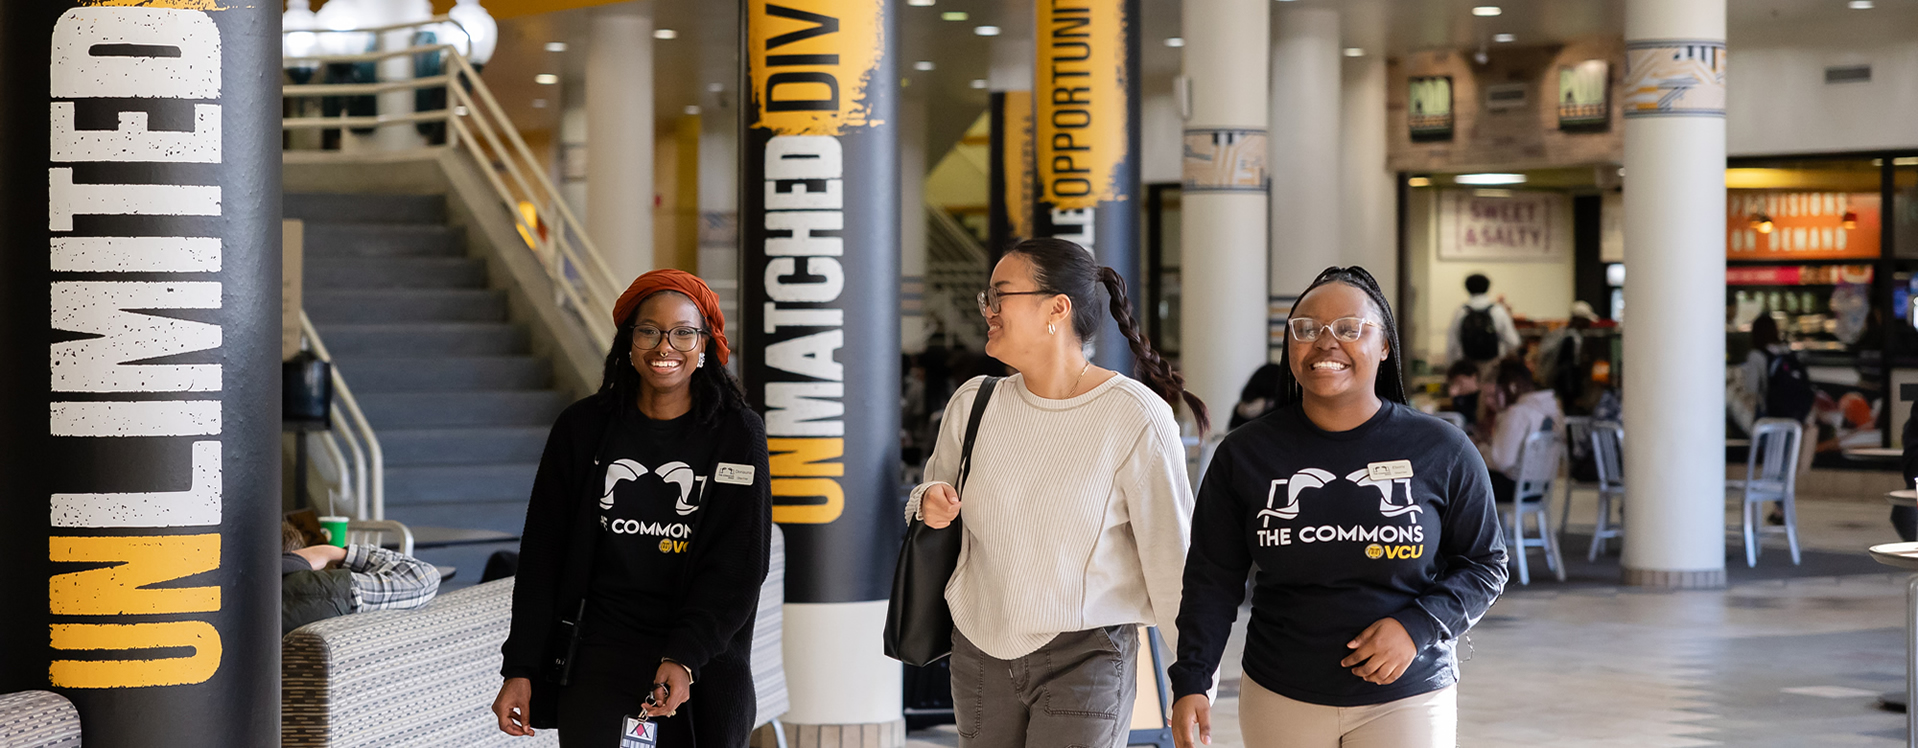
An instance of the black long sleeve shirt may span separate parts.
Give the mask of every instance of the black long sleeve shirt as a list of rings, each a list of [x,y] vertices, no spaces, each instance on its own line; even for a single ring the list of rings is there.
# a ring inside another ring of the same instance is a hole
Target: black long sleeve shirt
[[[1208,691],[1254,566],[1252,613],[1244,662],[1246,676],[1266,689],[1295,700],[1334,707],[1383,703],[1443,688],[1458,681],[1453,642],[1485,614],[1506,583],[1505,554],[1486,466],[1461,430],[1406,406],[1388,402],[1365,424],[1343,433],[1320,430],[1295,403],[1231,432],[1217,449],[1197,497],[1180,609],[1178,659],[1169,672],[1177,697]],[[1389,616],[1403,625],[1419,654],[1398,681],[1384,686],[1367,683],[1339,663],[1353,651],[1346,644],[1372,624]]]

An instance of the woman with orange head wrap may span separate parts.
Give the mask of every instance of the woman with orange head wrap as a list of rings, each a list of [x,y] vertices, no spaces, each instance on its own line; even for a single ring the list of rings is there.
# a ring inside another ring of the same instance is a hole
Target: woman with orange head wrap
[[[535,727],[557,727],[562,747],[613,748],[641,714],[657,724],[657,742],[674,747],[745,745],[756,712],[748,656],[759,588],[767,573],[771,500],[764,426],[726,366],[730,349],[717,296],[699,278],[673,269],[642,274],[611,310],[616,327],[600,391],[565,410],[549,437],[528,508],[509,637],[502,648],[504,683],[493,707],[502,732],[529,736]]]

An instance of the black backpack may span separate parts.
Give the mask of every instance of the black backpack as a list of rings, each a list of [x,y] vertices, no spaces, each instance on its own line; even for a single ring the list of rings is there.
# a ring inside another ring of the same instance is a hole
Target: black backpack
[[[1764,416],[1771,418],[1785,418],[1801,422],[1812,412],[1816,394],[1810,383],[1806,367],[1794,353],[1772,354],[1768,367],[1766,396],[1764,406]]]
[[[1465,358],[1475,361],[1489,361],[1499,357],[1502,341],[1489,306],[1483,309],[1467,307],[1459,327],[1459,342]]]

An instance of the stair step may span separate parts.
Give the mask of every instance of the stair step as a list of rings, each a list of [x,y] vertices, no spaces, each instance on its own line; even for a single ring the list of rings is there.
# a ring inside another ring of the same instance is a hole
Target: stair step
[[[340,324],[319,326],[318,331],[332,355],[347,359],[382,356],[494,356],[524,354],[528,347],[528,337],[525,331],[505,323],[429,323],[425,324]]]
[[[537,462],[481,465],[436,465],[391,467],[386,470],[385,497],[389,517],[397,507],[433,504],[453,504],[468,505],[485,502],[519,502],[522,520],[537,470]],[[456,516],[448,526],[475,527]]]
[[[440,195],[351,194],[340,193],[288,193],[283,196],[283,217],[311,222],[408,223],[444,224],[447,218],[445,198]]]
[[[307,223],[304,229],[303,252],[310,257],[358,257],[435,256],[456,257],[465,256],[463,229],[431,224],[327,223]]]
[[[491,530],[519,535],[523,531],[528,495],[522,495],[509,500],[411,504],[387,504],[386,518],[400,521],[410,526],[428,526]],[[460,576],[466,578],[469,572],[476,581],[479,569],[467,570],[462,566]],[[500,546],[511,550],[512,545]]]
[[[388,468],[411,466],[528,463],[540,460],[550,430],[547,426],[443,429],[390,429],[377,432]]]
[[[357,398],[375,430],[493,426],[550,426],[567,404],[565,394],[552,390],[524,391],[424,392],[365,394]]]
[[[484,261],[472,258],[425,258],[421,257],[336,259],[321,257],[305,259],[305,288],[316,290],[330,289],[365,290],[384,288],[486,288],[488,279]]]
[[[494,390],[541,390],[551,386],[552,375],[550,362],[542,358],[527,356],[348,357],[335,355],[334,364],[356,393]]]
[[[405,322],[504,322],[507,318],[507,295],[502,289],[405,289],[371,290],[318,289],[304,294],[303,305],[315,324]]]

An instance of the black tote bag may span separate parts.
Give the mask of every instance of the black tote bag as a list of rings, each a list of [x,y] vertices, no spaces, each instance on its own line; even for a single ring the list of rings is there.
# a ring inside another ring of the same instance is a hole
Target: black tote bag
[[[962,518],[956,518],[948,527],[938,529],[928,528],[920,518],[910,521],[897,562],[884,633],[885,655],[912,666],[922,667],[951,655],[953,618],[943,594],[956,568],[962,545]],[[971,469],[971,457],[983,413],[1001,378],[989,376],[981,385],[973,403],[964,439],[956,489],[963,490]]]

